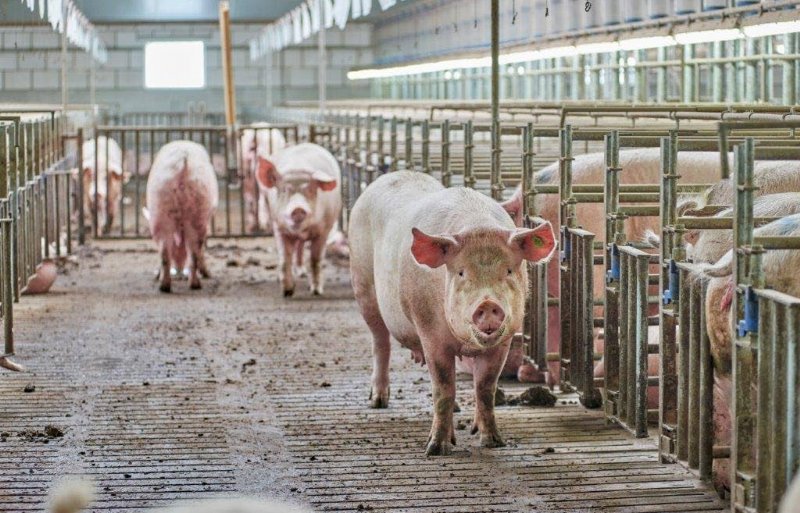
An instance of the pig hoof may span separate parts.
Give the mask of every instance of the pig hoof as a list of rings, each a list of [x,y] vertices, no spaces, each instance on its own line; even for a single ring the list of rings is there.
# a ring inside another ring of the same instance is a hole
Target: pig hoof
[[[426,450],[426,456],[447,456],[452,454],[453,445],[448,441],[443,441],[431,440],[428,444]]]
[[[458,413],[461,412],[461,409],[458,403],[456,402],[454,402],[453,411],[454,413]]]
[[[497,432],[489,434],[481,434],[480,441],[481,446],[485,448],[496,448],[503,447],[506,445],[502,438]]]
[[[313,289],[312,292],[313,295],[316,296],[322,296],[322,293],[320,289]]]
[[[169,284],[161,284],[159,288],[160,292],[165,293],[170,293],[171,291],[171,285]]]
[[[200,268],[202,269],[199,269],[199,274],[200,272],[201,277],[206,278],[210,278],[211,276],[208,270],[204,268]]]
[[[389,398],[389,390],[388,388],[383,392],[376,393],[374,388],[371,388],[370,393],[370,408],[375,409],[383,409],[388,408]]]
[[[294,289],[284,289],[283,293],[283,297],[292,297],[294,293]]]
[[[202,288],[200,280],[196,282],[194,282],[190,283],[190,289],[195,290],[199,290]]]

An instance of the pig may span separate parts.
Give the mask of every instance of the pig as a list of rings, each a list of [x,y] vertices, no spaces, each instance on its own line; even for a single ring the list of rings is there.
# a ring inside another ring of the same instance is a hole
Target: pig
[[[191,255],[190,289],[201,289],[198,273],[205,277],[209,277],[204,255],[204,247],[211,218],[218,204],[218,184],[208,153],[204,147],[191,141],[174,141],[163,146],[156,155],[147,183],[146,194],[147,208],[144,215],[149,221],[150,231],[154,241],[159,245],[161,257],[160,292],[171,292],[170,264],[179,270],[184,269],[188,253]]]
[[[620,151],[619,160],[621,169],[620,184],[656,184],[660,182],[661,172],[660,148],[644,148]],[[678,158],[678,172],[684,181],[692,183],[707,183],[717,181],[721,175],[720,157],[718,152],[680,152]],[[572,167],[574,184],[604,184],[606,169],[604,153],[593,153],[575,157]],[[602,203],[577,205],[577,217],[582,228],[596,234],[598,240],[603,240],[605,229],[604,207]],[[536,195],[535,204],[538,215],[557,227],[559,222],[559,199],[556,194]],[[520,357],[508,359],[521,361],[524,365],[518,369],[518,378],[541,380],[549,378],[551,382],[558,375],[559,362],[550,362],[547,369],[537,369]],[[646,228],[657,229],[659,221],[657,217],[634,217],[626,221],[626,232],[631,239],[638,238]],[[550,308],[548,318],[548,352],[558,352],[560,343],[560,321],[557,308]],[[517,226],[522,226],[523,220],[521,187],[517,187],[511,198],[502,204]],[[534,178],[536,184],[559,184],[559,162],[554,162],[535,173]],[[554,297],[558,296],[560,276],[556,259],[550,261],[547,273],[548,293]],[[596,294],[602,294],[604,283],[603,273],[596,271],[594,275],[594,289]]]
[[[104,233],[108,233],[119,210],[123,185],[129,180],[129,174],[124,171],[121,148],[114,139],[104,136],[100,136],[96,139],[85,140],[82,147],[82,160],[80,171],[75,170],[76,177],[83,181],[83,192],[84,214],[89,224],[93,223],[95,212],[97,216],[98,230]],[[97,155],[95,155],[95,146],[97,146]],[[95,179],[95,169],[98,173]]]
[[[499,447],[504,445],[494,418],[494,399],[497,381],[507,357],[512,337],[521,327],[527,284],[527,269],[523,261],[539,262],[550,258],[555,248],[554,235],[549,222],[532,229],[517,228],[499,204],[478,192],[468,188],[445,188],[428,174],[399,171],[381,176],[366,188],[353,207],[349,227],[352,285],[361,313],[373,336],[373,369],[369,404],[373,408],[387,408],[389,399],[390,335],[411,351],[416,362],[427,363],[432,381],[434,416],[426,451],[428,456],[450,454],[454,443],[453,412],[455,401],[455,360],[460,357],[475,358],[474,386],[476,397],[476,408],[472,432],[479,433],[483,447]]]
[[[715,445],[730,445],[731,413],[730,415],[733,347],[732,323],[733,319],[732,304],[735,291],[735,280],[733,274],[733,261],[734,253],[731,248],[716,264],[704,265],[694,279],[709,279],[705,305],[706,325],[715,372],[715,392],[714,411],[715,429]],[[785,270],[800,267],[800,252],[787,250],[767,251],[762,257],[763,270],[766,286],[796,297],[800,297],[800,280],[798,276]],[[755,236],[800,236],[800,214],[793,214],[756,229]],[[727,466],[728,462],[724,460],[715,460],[715,485],[719,488],[729,488],[729,481]]]
[[[800,162],[792,161],[756,161],[754,168],[754,184],[758,187],[754,192],[756,197],[781,193],[800,192]],[[721,214],[725,206],[731,206],[734,199],[734,183],[729,179],[723,179],[713,185],[703,193],[680,198],[677,204],[677,215],[699,216],[722,215],[731,215],[731,210],[726,214]],[[691,229],[685,233],[683,238],[696,262],[712,263],[719,259],[726,251],[713,251],[709,254],[697,253],[698,249],[690,247],[700,242],[701,230]],[[653,230],[645,230],[644,241],[653,247],[660,246],[660,238]],[[705,251],[714,247],[715,235],[704,235],[705,243],[700,245]],[[771,210],[765,205],[765,213],[755,215],[768,216],[787,214],[792,212],[767,213]]]
[[[53,259],[47,259],[43,260],[36,268],[34,275],[29,278],[25,287],[21,290],[22,294],[29,295],[43,294],[48,292],[54,283],[57,277],[57,266]]]
[[[271,160],[259,155],[256,179],[266,197],[278,249],[280,280],[284,297],[291,297],[295,290],[294,274],[301,274],[303,249],[307,242],[310,247],[310,288],[313,295],[323,294],[324,281],[321,267],[329,235],[336,223],[342,208],[340,191],[341,173],[338,162],[327,150],[313,143],[303,143],[285,149],[274,156]]]
[[[687,249],[687,258],[697,263],[714,263],[730,250],[733,244],[733,231],[729,230],[688,230],[684,237]],[[753,213],[755,217],[775,217],[792,215],[800,212],[800,192],[787,192],[755,197],[753,203]],[[651,231],[646,231],[644,238],[654,248],[660,247],[660,237]],[[716,213],[715,217],[733,217],[733,208],[726,208]]]
[[[261,122],[252,124],[251,128],[247,128],[242,131],[240,139],[242,169],[240,173],[242,178],[242,189],[245,205],[245,227],[246,233],[255,233],[259,230],[265,230],[272,226],[268,218],[269,212],[265,196],[258,195],[257,184],[255,178],[255,171],[259,156],[268,159],[286,147],[286,141],[281,131],[276,129],[268,129],[272,125]]]

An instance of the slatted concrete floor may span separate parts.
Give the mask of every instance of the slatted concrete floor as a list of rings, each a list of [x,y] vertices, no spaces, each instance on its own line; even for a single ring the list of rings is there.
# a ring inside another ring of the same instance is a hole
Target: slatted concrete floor
[[[506,512],[511,511],[692,512],[723,510],[714,494],[679,466],[659,464],[652,440],[637,440],[562,395],[556,408],[499,407],[498,419],[509,446],[501,449],[482,450],[467,430],[473,409],[469,380],[459,381],[458,446],[452,458],[424,458],[423,451],[430,424],[429,383],[426,370],[413,365],[404,350],[393,353],[391,408],[374,412],[366,408],[370,367],[370,339],[353,303],[345,269],[328,266],[331,279],[325,299],[310,298],[304,291],[288,302],[278,297],[274,274],[275,255],[269,242],[212,243],[210,262],[214,276],[201,292],[191,293],[185,282],[176,284],[173,295],[158,295],[152,277],[158,258],[147,243],[109,242],[94,245],[46,297],[25,298],[17,311],[18,360],[29,367],[30,373],[0,375],[0,512],[42,511],[48,490],[62,475],[87,475],[97,484],[98,498],[91,511],[138,511],[179,500],[225,495],[275,497],[306,504],[320,511]],[[520,392],[519,384],[504,384],[508,393]]]

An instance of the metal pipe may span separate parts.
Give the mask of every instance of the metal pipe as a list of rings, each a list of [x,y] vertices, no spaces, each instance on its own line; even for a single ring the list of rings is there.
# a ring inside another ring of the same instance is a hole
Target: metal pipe
[[[491,0],[491,114],[492,124],[495,125],[499,123],[499,82],[500,78],[499,59],[499,0]]]
[[[326,111],[326,100],[327,86],[326,71],[327,65],[326,42],[325,9],[326,1],[318,1],[320,26],[318,34],[318,90],[319,114],[324,115]]]

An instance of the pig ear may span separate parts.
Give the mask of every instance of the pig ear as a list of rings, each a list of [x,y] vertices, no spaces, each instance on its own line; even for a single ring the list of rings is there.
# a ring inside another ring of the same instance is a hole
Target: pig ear
[[[555,237],[551,226],[549,222],[544,222],[534,229],[519,229],[513,232],[509,238],[508,245],[524,259],[533,262],[537,262],[550,259],[555,249]]]
[[[312,175],[312,177],[315,181],[318,187],[327,192],[334,190],[337,184],[336,179],[330,176],[325,173],[319,171],[315,171]]]
[[[436,268],[444,264],[457,254],[460,248],[458,242],[451,237],[445,236],[434,236],[428,235],[416,228],[412,228],[413,242],[411,251],[417,263],[427,266],[431,268]]]
[[[686,198],[686,199],[679,201],[676,206],[676,211],[678,216],[691,215],[688,213],[695,211],[699,208],[699,200],[696,198]]]
[[[256,178],[260,185],[265,188],[269,188],[276,187],[279,180],[279,177],[275,165],[270,161],[260,156],[258,158],[258,166],[256,172]]]
[[[522,200],[521,195],[515,194],[512,198],[506,201],[501,203],[501,205],[506,211],[512,219],[517,227],[522,226]]]

